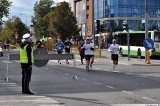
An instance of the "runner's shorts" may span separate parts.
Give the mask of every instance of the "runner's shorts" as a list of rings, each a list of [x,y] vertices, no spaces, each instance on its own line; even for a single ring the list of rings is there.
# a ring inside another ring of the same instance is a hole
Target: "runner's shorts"
[[[85,55],[85,59],[90,61],[91,57],[91,55]]]
[[[112,54],[111,57],[112,60],[114,60],[118,61],[118,54]]]
[[[65,52],[68,53],[70,53],[70,48],[65,48]]]

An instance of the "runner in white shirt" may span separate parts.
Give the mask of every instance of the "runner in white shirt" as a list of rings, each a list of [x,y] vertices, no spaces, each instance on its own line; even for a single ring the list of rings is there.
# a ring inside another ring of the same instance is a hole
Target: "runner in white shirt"
[[[83,45],[83,47],[85,50],[85,54],[86,64],[86,68],[89,73],[89,68],[91,56],[93,55],[93,51],[94,49],[92,45],[91,43],[90,45],[90,39],[88,38],[87,37],[86,44]]]
[[[118,56],[119,50],[119,46],[120,45],[116,44],[116,40],[114,39],[113,38],[112,43],[109,48],[109,49],[111,52],[111,58],[113,61],[113,71],[115,74],[116,70],[116,65],[118,65]]]
[[[90,68],[92,68],[92,65],[94,61],[94,49],[92,51],[91,59]],[[92,45],[92,48],[94,48],[94,44],[92,41],[92,39],[90,44]]]

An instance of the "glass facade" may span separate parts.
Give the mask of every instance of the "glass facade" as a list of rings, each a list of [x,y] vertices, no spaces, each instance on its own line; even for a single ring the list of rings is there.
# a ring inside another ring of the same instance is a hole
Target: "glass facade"
[[[143,30],[145,29],[144,26],[145,21],[141,19],[140,18],[145,18],[145,0],[95,0],[94,5],[94,16],[95,20],[99,19],[108,18],[114,18],[118,17],[123,19],[116,20],[112,20],[108,21],[105,20],[105,25],[106,29],[110,28],[111,24],[113,28],[113,24],[114,25],[114,29],[115,31],[120,30],[122,30],[122,26],[124,22],[128,22],[129,28],[132,30]],[[158,20],[160,17],[160,0],[148,0],[148,17],[151,18],[155,18],[156,20],[149,20],[149,30],[152,30],[156,28],[160,28],[160,21],[158,21]],[[127,21],[123,21],[124,17],[129,17],[130,19],[131,20],[127,19]],[[135,18],[139,18],[139,19],[134,20]],[[106,31],[108,30],[103,30]],[[132,18],[134,19],[131,19]]]

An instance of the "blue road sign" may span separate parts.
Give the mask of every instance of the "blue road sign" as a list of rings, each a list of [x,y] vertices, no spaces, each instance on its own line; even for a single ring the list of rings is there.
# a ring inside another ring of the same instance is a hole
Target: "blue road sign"
[[[143,45],[146,50],[152,49],[154,47],[154,43],[152,39],[150,38],[148,38],[143,41]]]

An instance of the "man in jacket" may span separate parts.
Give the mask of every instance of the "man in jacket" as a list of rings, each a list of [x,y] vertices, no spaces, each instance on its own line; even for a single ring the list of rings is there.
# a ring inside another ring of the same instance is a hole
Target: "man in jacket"
[[[33,54],[33,50],[31,41],[30,34],[26,33],[28,34],[23,35],[23,42],[21,43],[20,56],[20,60],[22,71],[22,93],[24,94],[28,94],[33,95],[34,93],[30,91],[29,87],[29,83],[31,79],[32,69],[32,65],[34,62]]]

